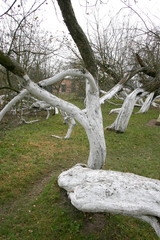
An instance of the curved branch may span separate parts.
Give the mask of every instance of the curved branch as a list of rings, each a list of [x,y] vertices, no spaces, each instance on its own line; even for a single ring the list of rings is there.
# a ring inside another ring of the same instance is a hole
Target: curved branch
[[[143,71],[144,68],[142,67],[140,68],[139,68],[135,70],[134,69],[127,73],[126,74],[114,87],[107,92],[106,93],[105,95],[100,98],[100,104],[103,104],[106,100],[110,99],[118,92],[122,89],[124,84],[130,79],[138,73],[142,71]]]
[[[9,111],[10,111],[10,110],[12,107],[14,105],[28,94],[28,91],[27,90],[23,90],[9,102],[5,105],[5,106],[0,112],[0,121],[1,121],[5,114]]]
[[[80,76],[88,79],[88,80],[90,84],[90,88],[91,86],[92,91],[97,91],[98,89],[94,79],[90,73],[84,69],[80,70],[74,69],[71,69],[67,70],[57,74],[53,77],[43,80],[38,83],[38,85],[43,87],[46,86],[57,83],[58,82],[64,79],[64,77],[69,76]]]
[[[69,114],[79,122],[86,128],[87,124],[88,126],[86,119],[87,121],[85,114],[82,112],[83,111],[74,105],[61,99],[57,97],[45,90],[40,87],[35,83],[31,81],[27,74],[20,78],[23,85],[31,94],[35,96],[39,99],[41,99],[49,104],[54,107],[56,107],[62,110],[67,112]]]
[[[4,87],[0,87],[0,90],[4,89],[8,89],[17,93],[20,93],[20,91],[18,91],[18,90],[11,87],[6,86]]]
[[[54,137],[62,139],[69,139],[71,135],[73,129],[76,124],[75,120],[68,115],[67,116],[66,112],[61,111],[62,116],[64,116],[64,122],[69,125],[66,135],[63,137],[62,137],[55,135],[51,135]]]
[[[84,113],[77,107],[76,107],[72,104],[58,98],[57,97],[50,94],[49,98],[48,99],[47,94],[48,92],[41,88],[36,84],[32,82],[31,81],[28,76],[25,72],[23,68],[13,59],[12,59],[7,55],[5,55],[0,49],[0,64],[13,73],[17,76],[19,77],[21,83],[28,91],[32,93],[40,99],[42,99],[49,103],[52,106],[57,107],[67,112],[72,115],[76,120],[77,116],[77,111],[81,114],[86,117]],[[85,71],[85,70],[81,71],[72,69],[56,75],[55,77],[44,80],[39,83],[40,86],[46,86],[57,82],[57,81],[63,80],[64,76],[68,76],[69,74],[73,76],[83,76],[87,78],[90,84],[91,90],[96,91],[98,91],[98,89],[94,80],[94,79],[90,73]],[[20,100],[27,92],[24,93],[19,95],[19,97],[15,98],[14,99],[9,105],[10,106],[14,104],[15,104],[15,102]],[[8,110],[10,108],[7,108],[7,112]],[[43,94],[43,99],[42,96],[42,92]],[[4,113],[6,110],[5,108]]]

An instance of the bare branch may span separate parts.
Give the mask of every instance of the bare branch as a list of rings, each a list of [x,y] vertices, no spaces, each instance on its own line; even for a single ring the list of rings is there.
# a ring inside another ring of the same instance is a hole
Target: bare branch
[[[12,4],[7,10],[8,11],[6,11],[1,15],[0,16],[1,17],[2,17],[10,11],[16,2],[18,0],[15,0]]]

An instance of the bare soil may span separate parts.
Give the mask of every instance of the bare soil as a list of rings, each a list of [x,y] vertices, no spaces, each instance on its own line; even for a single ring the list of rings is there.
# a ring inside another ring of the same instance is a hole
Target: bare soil
[[[160,126],[160,125],[156,125],[157,119],[152,119],[145,125],[153,127],[157,127]]]

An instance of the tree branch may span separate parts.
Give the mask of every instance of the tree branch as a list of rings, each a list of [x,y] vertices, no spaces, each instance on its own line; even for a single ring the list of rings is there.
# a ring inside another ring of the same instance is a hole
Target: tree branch
[[[0,16],[1,17],[8,13],[12,8],[16,2],[18,0],[15,0],[12,4],[7,10],[8,11],[6,11],[1,15]]]
[[[149,68],[144,62],[141,58],[137,52],[135,55],[137,60],[139,64],[143,69],[142,72],[149,76],[154,77],[156,77],[156,71],[152,69]]]

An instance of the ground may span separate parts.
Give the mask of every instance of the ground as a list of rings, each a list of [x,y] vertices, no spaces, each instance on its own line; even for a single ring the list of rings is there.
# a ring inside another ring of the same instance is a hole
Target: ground
[[[47,143],[51,143],[50,136],[57,129],[50,125],[55,118],[54,116],[45,122],[46,112],[42,112],[37,115],[33,114],[32,119],[43,119],[42,124],[36,124],[26,125],[20,122],[20,118],[14,115],[7,114],[2,121],[0,125],[0,138],[5,138],[13,127],[20,131],[18,139],[21,139],[23,133],[28,134],[27,131],[31,132],[23,145],[18,144],[14,147],[11,146],[17,137],[14,137],[15,131],[5,142],[9,141],[10,151],[15,151],[19,146],[18,156],[22,157],[26,156],[26,158],[21,158],[28,164],[30,160],[27,151],[28,148],[32,148],[33,154],[38,153],[41,146],[46,147],[46,151],[52,151],[50,155],[42,151],[34,161],[29,163],[36,167],[38,163],[42,167],[47,164],[48,169],[40,173],[33,181],[25,183],[27,187],[25,191],[18,193],[18,197],[12,199],[8,203],[4,203],[0,212],[2,216],[3,229],[8,228],[11,230],[3,230],[2,240],[28,240],[66,240],[70,239],[77,240],[89,240],[93,239],[100,240],[104,239],[113,240],[127,240],[131,239],[136,240],[157,240],[155,233],[148,225],[140,221],[130,218],[118,216],[111,214],[100,214],[82,213],[75,209],[70,203],[65,191],[60,189],[57,184],[57,177],[64,169],[69,168],[78,162],[85,162],[85,157],[88,152],[83,133],[80,128],[76,125],[72,138],[64,142],[58,139],[54,140],[51,146],[46,146]],[[138,174],[154,178],[158,178],[158,164],[157,157],[159,153],[156,147],[153,143],[158,141],[157,127],[150,123],[149,119],[158,116],[154,109],[149,114],[139,115],[134,114],[126,134],[118,135],[111,132],[106,132],[108,148],[108,164],[110,169],[121,171],[131,171]],[[59,129],[57,134],[65,135],[62,117],[56,116],[56,124],[59,123]],[[109,108],[104,118],[105,120],[104,126],[109,125],[115,116],[108,116]],[[45,163],[41,163],[38,158],[42,156],[46,158]],[[11,176],[16,177],[17,169],[14,173],[11,172]],[[54,154],[54,145],[59,155]],[[25,165],[26,169],[30,172],[29,165]],[[140,162],[143,156],[146,162]],[[143,125],[144,127],[139,135],[139,131]],[[153,131],[155,135],[155,141],[152,137]],[[70,150],[69,141],[73,150],[73,152]],[[35,224],[35,221],[40,221],[39,225]],[[43,131],[39,133],[42,127],[44,127]],[[55,159],[50,159],[53,154]],[[25,152],[21,152],[25,146]],[[148,150],[144,152],[144,146]],[[151,165],[151,159],[155,164]],[[18,234],[13,236],[11,232]],[[153,159],[153,152],[156,154]],[[18,159],[14,164],[19,163]],[[39,139],[41,135],[44,139]],[[57,223],[62,223],[59,227]],[[141,122],[140,124],[134,120]],[[83,148],[79,151],[79,147]],[[127,159],[129,155],[131,159]],[[147,233],[145,229],[149,229]],[[1,141],[2,146],[4,141]],[[61,151],[64,150],[65,154]]]
[[[21,195],[22,196],[14,201],[13,201],[8,204],[4,204],[2,208],[0,208],[0,214],[5,214],[5,216],[9,215],[16,210],[21,206],[22,209],[24,205],[25,206],[26,202],[31,202],[35,200],[37,196],[39,196],[44,189],[50,181],[53,176],[55,175],[55,171],[52,171],[45,175],[40,179],[39,180],[34,182],[30,187],[29,191],[25,194]],[[105,226],[106,222],[106,214],[100,213],[85,213],[85,226],[83,230],[84,234],[86,232],[91,234],[95,233],[100,234],[103,230]],[[1,134],[1,138],[8,131],[13,128],[23,124],[17,116],[12,114],[8,113],[1,122],[0,128]],[[42,111],[35,114],[31,113],[30,117],[34,118],[32,119],[37,119],[44,120],[46,116],[46,111]],[[68,202],[69,207],[75,210],[69,202],[68,197],[65,191],[61,189],[61,193],[62,201],[64,203]]]
[[[152,119],[145,125],[149,126],[153,127],[151,126],[155,127],[158,127],[160,125],[156,125],[156,123],[157,119]]]

